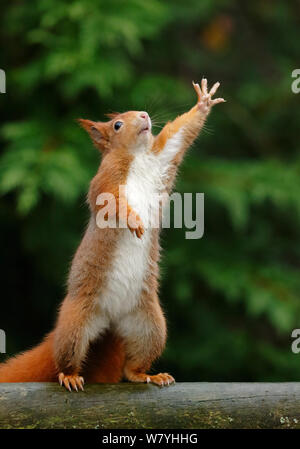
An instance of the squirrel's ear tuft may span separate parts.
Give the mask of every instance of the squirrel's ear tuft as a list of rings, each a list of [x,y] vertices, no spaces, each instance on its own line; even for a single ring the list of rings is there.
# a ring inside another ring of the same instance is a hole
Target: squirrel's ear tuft
[[[94,122],[90,120],[84,119],[77,119],[78,122],[82,128],[86,130],[89,134],[95,146],[101,150],[102,150],[106,149],[104,145],[105,141],[103,130],[103,126],[102,126],[101,122]]]
[[[114,119],[121,114],[118,112],[111,112],[113,113],[109,113],[105,114],[108,118],[113,119]]]

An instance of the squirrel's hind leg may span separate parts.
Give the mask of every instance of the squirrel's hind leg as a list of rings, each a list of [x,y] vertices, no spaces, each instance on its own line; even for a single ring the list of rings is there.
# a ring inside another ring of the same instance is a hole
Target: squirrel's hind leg
[[[162,373],[154,375],[146,374],[151,367],[152,362],[160,356],[164,348],[166,339],[166,326],[165,319],[156,294],[151,297],[146,292],[147,298],[142,298],[142,306],[120,320],[117,330],[123,340],[125,349],[125,356],[124,375],[129,381],[136,382],[154,383],[161,386],[168,385],[176,381],[169,373]]]
[[[55,365],[59,374],[58,378],[60,385],[64,386],[70,391],[73,389],[78,391],[78,388],[83,390],[84,380],[82,376],[83,363],[87,355],[90,344],[93,341],[100,335],[105,332],[108,326],[108,321],[102,316],[100,311],[97,311],[92,299],[86,295],[71,298],[67,296],[62,304],[59,314],[57,325],[54,331],[54,340],[53,344]]]

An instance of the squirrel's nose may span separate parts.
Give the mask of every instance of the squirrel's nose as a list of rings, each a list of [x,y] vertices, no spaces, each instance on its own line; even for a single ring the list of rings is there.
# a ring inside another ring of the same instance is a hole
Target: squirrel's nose
[[[141,112],[140,117],[144,119],[147,119],[148,117],[148,116],[147,112],[143,112],[145,111]]]

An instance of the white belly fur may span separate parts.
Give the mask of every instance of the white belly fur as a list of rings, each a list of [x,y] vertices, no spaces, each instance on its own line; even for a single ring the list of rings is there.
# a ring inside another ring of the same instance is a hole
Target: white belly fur
[[[151,198],[161,190],[161,167],[160,162],[157,157],[144,151],[140,151],[136,155],[134,160],[131,165],[127,179],[127,196],[128,202],[131,206],[140,216],[145,226],[145,232],[141,239],[127,229],[121,230],[118,244],[113,256],[112,267],[109,272],[105,288],[100,298],[101,310],[107,314],[108,319],[113,321],[132,310],[137,306],[149,265],[149,255],[151,247],[151,235],[152,231],[149,227],[151,217],[149,213]]]

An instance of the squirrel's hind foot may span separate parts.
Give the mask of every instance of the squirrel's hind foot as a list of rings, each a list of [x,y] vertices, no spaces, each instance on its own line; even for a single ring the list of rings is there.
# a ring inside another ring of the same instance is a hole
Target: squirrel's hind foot
[[[176,382],[175,381],[175,380],[170,374],[166,373],[160,373],[155,375],[151,375],[144,373],[128,373],[127,377],[129,381],[134,382],[151,383],[155,384],[159,386],[168,386]]]
[[[83,384],[84,386],[84,381],[83,377],[76,374],[72,375],[65,375],[65,374],[61,372],[58,377],[59,383],[60,385],[65,387],[65,388],[71,392],[73,390],[72,389],[78,392],[78,388],[83,391],[84,391]]]

